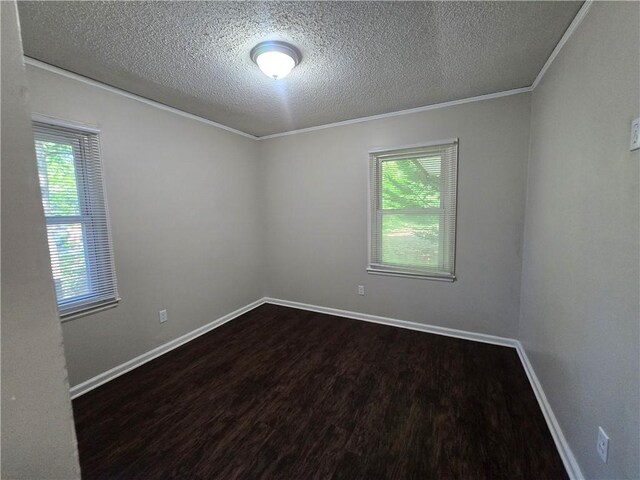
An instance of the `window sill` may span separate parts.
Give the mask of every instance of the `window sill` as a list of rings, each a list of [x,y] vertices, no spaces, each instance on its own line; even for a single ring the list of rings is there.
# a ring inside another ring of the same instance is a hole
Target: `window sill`
[[[117,299],[80,311],[67,314],[60,316],[62,323],[93,314],[104,311],[109,309],[114,308],[119,305],[120,298]]]
[[[456,279],[455,275],[447,276],[440,276],[432,275],[421,273],[414,273],[392,270],[378,269],[370,267],[366,269],[368,274],[380,275],[387,276],[392,276],[410,278],[415,278],[425,280],[429,280],[447,282],[454,282]]]

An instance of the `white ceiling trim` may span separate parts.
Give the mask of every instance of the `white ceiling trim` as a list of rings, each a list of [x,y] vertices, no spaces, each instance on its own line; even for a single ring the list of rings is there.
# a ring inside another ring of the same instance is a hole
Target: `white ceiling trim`
[[[409,109],[381,114],[353,119],[327,124],[279,133],[258,137],[257,140],[262,140],[315,131],[335,127],[354,124],[364,122],[392,117],[417,113],[437,109],[445,108],[468,103],[493,99],[513,95],[532,92],[531,86],[515,89],[456,100]]]
[[[161,103],[126,91],[83,76],[24,55],[25,64],[61,75],[108,91],[151,106],[200,122],[255,140],[262,140],[315,131],[335,127],[399,116],[412,114],[435,109],[445,108],[468,103],[493,99],[511,95],[521,94],[533,91],[538,85],[546,72],[563,47],[584,18],[595,0],[587,0],[580,9],[545,63],[531,86],[446,102],[381,114],[342,121],[258,137],[250,134]]]
[[[197,121],[237,134],[250,139],[256,140],[258,137],[236,129],[212,121],[155,101],[100,82],[52,65],[32,58],[25,55],[24,60],[25,64],[51,72],[58,74],[62,76],[88,84],[148,105]]]
[[[565,44],[580,24],[585,17],[593,3],[594,0],[587,0],[582,6],[563,35],[562,37],[552,52],[534,81],[531,87],[532,90],[536,88],[542,79],[546,72]]]
[[[339,126],[416,113],[429,110],[449,107],[462,104],[530,92],[532,87],[526,87],[457,100],[371,116],[358,118],[327,124],[258,137],[175,108],[103,83],[58,67],[32,58],[24,55],[25,64],[91,85],[145,104],[201,122],[255,140],[260,140],[301,133]]]
[[[545,63],[531,86],[458,100],[393,112],[343,121],[312,127],[258,137],[257,140],[262,140],[284,136],[308,132],[329,128],[401,115],[405,115],[439,108],[443,108],[477,101],[481,101],[516,94],[531,92],[537,87],[546,72],[563,47],[585,17],[591,6],[595,0],[586,0],[576,15]]]

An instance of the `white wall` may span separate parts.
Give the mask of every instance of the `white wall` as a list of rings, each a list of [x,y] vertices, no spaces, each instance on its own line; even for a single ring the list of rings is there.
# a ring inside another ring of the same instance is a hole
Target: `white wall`
[[[565,435],[587,478],[638,478],[640,474],[639,455],[639,326],[640,322],[639,303],[639,152],[629,153],[630,125],[632,119],[640,115],[639,53],[640,7],[638,3],[596,2],[556,59],[533,94],[532,109],[531,150],[529,164],[520,336]],[[610,458],[605,466],[597,456],[595,444],[599,424],[610,436]]]
[[[267,233],[266,238],[267,294],[272,297],[509,337],[516,337],[519,311],[521,252],[529,130],[530,96],[526,93],[501,98],[259,141],[263,177],[266,183]],[[391,147],[454,138],[459,137],[458,221],[456,271],[458,280],[453,283],[367,274],[367,225],[368,151],[375,147]],[[357,284],[366,285],[366,296],[357,296]]]
[[[0,2],[1,15],[2,127],[1,137],[2,201],[1,261],[2,265],[1,298],[2,330],[2,442],[1,477],[14,479],[57,478],[68,479],[80,477],[60,324],[58,318],[37,174],[33,137],[31,132],[21,43],[15,2]]]
[[[114,246],[115,264],[122,302],[117,308],[62,323],[71,384],[75,385],[214,320],[261,297],[263,293],[259,171],[257,167],[257,144],[252,140],[64,76],[34,67],[27,67],[28,84],[34,112],[97,126],[101,129],[102,155]],[[160,309],[168,309],[169,322],[160,325],[157,314]]]

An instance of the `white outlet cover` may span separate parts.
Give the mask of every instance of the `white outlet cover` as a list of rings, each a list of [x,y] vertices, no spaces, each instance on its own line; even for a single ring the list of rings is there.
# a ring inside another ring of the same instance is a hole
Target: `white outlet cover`
[[[640,149],[640,117],[639,117],[632,121],[631,134],[630,150],[632,151]]]
[[[603,427],[598,427],[598,435],[596,448],[599,455],[603,462],[606,463],[608,458],[608,454],[609,438],[602,428]]]
[[[365,295],[365,289],[363,285],[358,285],[358,294],[361,295]]]
[[[167,311],[168,310],[161,310],[160,312],[159,310],[159,315],[160,323],[163,323],[167,321],[168,320]]]

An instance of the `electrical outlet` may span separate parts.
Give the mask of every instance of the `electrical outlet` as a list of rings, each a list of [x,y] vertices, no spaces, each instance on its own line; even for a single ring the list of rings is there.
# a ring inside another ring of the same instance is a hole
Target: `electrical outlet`
[[[365,295],[365,289],[364,285],[358,285],[358,295],[362,295],[361,296]]]
[[[598,427],[597,450],[598,453],[604,463],[607,463],[608,453],[609,438],[608,436],[601,427]]]
[[[168,320],[167,311],[166,309],[159,311],[159,317],[160,323],[163,323],[167,321]]]
[[[630,150],[632,151],[640,149],[640,117],[639,117],[632,121],[631,134]]]

